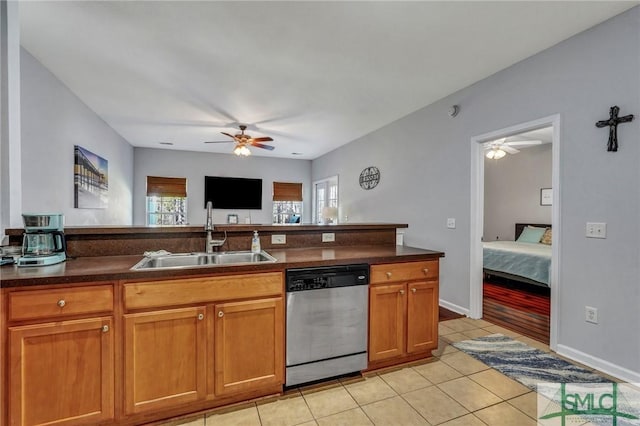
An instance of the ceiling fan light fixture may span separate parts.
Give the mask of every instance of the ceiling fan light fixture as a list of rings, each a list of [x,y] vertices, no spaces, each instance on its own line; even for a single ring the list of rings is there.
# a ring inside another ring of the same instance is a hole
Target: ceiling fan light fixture
[[[506,154],[506,152],[499,148],[493,148],[486,153],[486,157],[489,159],[493,159],[497,160],[503,158]]]
[[[239,125],[241,133],[235,135],[225,132],[220,132],[231,139],[231,141],[206,141],[203,143],[228,143],[232,142],[236,144],[232,152],[238,156],[247,156],[251,155],[251,152],[247,146],[273,151],[275,147],[261,143],[264,142],[273,141],[272,137],[260,137],[254,138],[244,133],[247,125]]]
[[[251,151],[244,145],[243,144],[235,147],[233,153],[239,156],[247,156],[251,155]]]

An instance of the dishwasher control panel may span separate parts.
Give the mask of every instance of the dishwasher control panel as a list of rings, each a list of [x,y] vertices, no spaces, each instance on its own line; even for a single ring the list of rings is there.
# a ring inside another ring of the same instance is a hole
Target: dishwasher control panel
[[[286,271],[286,291],[289,292],[314,290],[328,288],[343,287],[361,285],[368,285],[369,281],[369,265],[365,264],[359,264],[357,265],[349,265],[330,267],[290,269]]]

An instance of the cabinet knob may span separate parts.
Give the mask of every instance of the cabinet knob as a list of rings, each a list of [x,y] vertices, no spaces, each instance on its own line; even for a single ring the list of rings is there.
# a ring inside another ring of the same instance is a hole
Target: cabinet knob
[[[103,333],[107,333],[109,330],[109,326],[107,325],[103,325],[102,327],[102,331]]]
[[[392,275],[392,273],[390,272],[386,272],[386,275],[388,279],[390,279]]]
[[[404,289],[403,289],[398,292],[402,295],[406,294],[405,293]]]
[[[416,293],[416,288],[413,288],[411,289],[412,293]]]
[[[197,317],[198,320],[203,320],[204,318],[204,314],[200,313],[199,313]]]
[[[60,308],[62,308],[66,305],[66,301],[63,299],[62,299],[58,301],[57,304]]]
[[[428,274],[429,270],[428,268],[424,268],[423,271],[425,275]]]
[[[224,315],[223,311],[219,311],[218,313],[218,317],[223,317]]]

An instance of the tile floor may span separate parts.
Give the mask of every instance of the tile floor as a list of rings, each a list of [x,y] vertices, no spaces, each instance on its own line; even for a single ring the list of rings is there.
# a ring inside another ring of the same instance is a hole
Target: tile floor
[[[369,425],[439,425],[454,426],[497,425],[514,426],[536,425],[536,393],[492,368],[453,347],[450,343],[495,333],[501,333],[548,352],[548,346],[536,341],[485,321],[461,318],[440,323],[440,345],[430,360],[368,374],[363,377],[335,380],[318,386],[291,390],[282,396],[222,409],[186,421],[166,423],[173,426],[276,425],[346,425],[350,426]]]

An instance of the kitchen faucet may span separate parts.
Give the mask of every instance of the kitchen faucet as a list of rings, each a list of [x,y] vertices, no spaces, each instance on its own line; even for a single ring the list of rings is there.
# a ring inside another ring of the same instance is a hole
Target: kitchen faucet
[[[204,230],[205,228],[206,234],[206,243],[205,250],[207,254],[213,253],[213,247],[217,247],[222,246],[226,241],[227,237],[226,230],[224,233],[225,236],[223,240],[214,240],[212,236],[212,231],[214,231],[213,219],[212,214],[213,213],[212,202],[208,201],[206,205],[207,215]]]
[[[213,253],[213,245],[212,232],[214,228],[212,218],[212,202],[208,201],[206,205],[207,215],[205,224],[206,238],[206,245],[205,247],[206,253]]]

